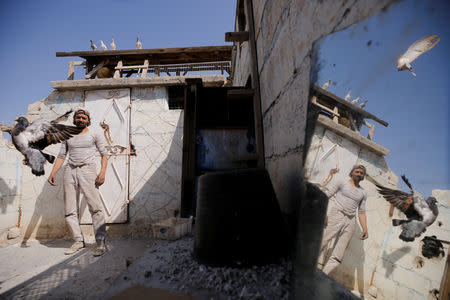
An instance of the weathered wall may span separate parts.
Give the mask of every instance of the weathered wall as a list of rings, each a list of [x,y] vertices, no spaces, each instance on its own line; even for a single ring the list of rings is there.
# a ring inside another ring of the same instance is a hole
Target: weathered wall
[[[131,93],[131,139],[137,155],[131,157],[129,187],[130,199],[128,224],[110,226],[110,232],[125,235],[151,235],[151,223],[173,215],[174,211],[180,208],[183,115],[182,110],[169,110],[167,89],[162,86],[152,88],[132,88]],[[14,226],[18,223],[18,208],[22,206],[21,233],[25,240],[32,238],[51,238],[70,237],[64,219],[64,205],[62,184],[52,188],[46,181],[53,165],[46,164],[45,169],[46,175],[39,177],[32,175],[30,169],[22,164],[22,155],[3,137],[0,141],[0,181],[1,203],[0,233]],[[29,106],[28,117],[31,121],[38,117],[52,119],[74,107],[83,106],[84,92],[80,91],[54,91],[45,99]],[[55,155],[59,152],[59,144],[45,148],[47,153]],[[92,234],[92,226],[82,226],[86,234]],[[61,182],[62,172],[57,173],[57,182]],[[71,120],[65,122],[70,125]]]
[[[409,243],[404,242],[398,238],[401,228],[392,226],[392,220],[389,216],[390,205],[376,190],[375,182],[387,187],[396,188],[399,178],[389,169],[383,156],[375,154],[371,149],[362,147],[359,151],[356,163],[366,165],[368,177],[361,184],[368,194],[366,205],[366,210],[369,238],[364,241],[360,240],[361,229],[357,228],[347,249],[341,265],[329,275],[334,279],[361,296],[371,299],[375,296],[379,299],[426,299],[430,290],[439,289],[445,265],[445,258],[448,253],[448,244],[443,243],[445,255],[439,258],[427,259],[421,254],[420,242],[424,236],[434,235],[443,240],[450,240],[450,231],[448,225],[450,221],[450,191],[433,191],[433,195],[438,199],[439,215],[435,223],[430,226],[424,234],[413,242]],[[322,126],[316,125],[305,163],[306,174],[310,176],[309,180],[321,184],[327,176],[328,170],[324,172],[316,172],[312,171],[317,156],[322,157],[324,152],[319,152],[325,131]],[[343,159],[339,165],[340,171],[325,186],[331,186],[338,180],[348,180],[348,171],[351,165],[342,165]],[[395,209],[394,218],[402,218],[399,212]],[[415,261],[423,260],[423,266],[419,267]],[[329,206],[334,205],[331,198]]]
[[[384,7],[393,1],[389,0],[377,1],[343,1],[253,0],[254,20],[257,49],[258,70],[260,75],[261,105],[263,120],[265,159],[266,166],[271,176],[282,210],[287,213],[292,213],[300,192],[298,187],[302,177],[302,154],[304,150],[305,130],[308,96],[310,83],[311,61],[311,50],[314,42],[324,36],[347,27],[377,13]],[[244,42],[241,46],[237,45],[234,80],[233,85],[245,85],[251,69],[248,43]]]

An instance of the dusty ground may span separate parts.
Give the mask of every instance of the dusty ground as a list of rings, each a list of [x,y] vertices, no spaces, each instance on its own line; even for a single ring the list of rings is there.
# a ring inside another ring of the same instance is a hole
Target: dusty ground
[[[146,239],[135,240],[131,239],[117,239],[108,241],[109,251],[101,257],[93,257],[94,245],[89,243],[86,248],[70,256],[64,255],[65,249],[71,245],[71,241],[58,240],[45,242],[33,240],[27,241],[27,246],[23,246],[20,242],[0,248],[0,299],[99,299],[111,285],[114,280],[137,258],[148,248],[153,244],[152,240]]]
[[[273,264],[243,268],[211,267],[199,264],[193,257],[193,236],[190,235],[174,242],[161,240],[143,239],[116,239],[108,241],[109,251],[101,257],[93,257],[94,245],[90,244],[84,249],[70,256],[64,255],[64,251],[73,242],[59,240],[46,242],[28,241],[26,246],[19,242],[0,248],[0,299],[106,299],[110,300],[169,299],[213,300],[232,299],[288,299],[291,293],[291,276],[292,266],[290,260],[282,259]],[[327,299],[358,299],[353,294],[319,271],[311,280],[322,283],[320,291],[329,291]]]

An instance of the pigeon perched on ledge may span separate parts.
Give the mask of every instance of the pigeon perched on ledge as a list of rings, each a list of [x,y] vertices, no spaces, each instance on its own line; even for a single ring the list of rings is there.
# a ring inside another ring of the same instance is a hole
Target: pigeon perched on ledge
[[[423,195],[417,191],[414,190],[405,175],[401,175],[402,179],[410,189],[412,193],[408,193],[401,191],[388,188],[378,185],[376,185],[380,194],[389,202],[402,211],[406,215],[407,220],[392,219],[393,226],[401,225],[402,231],[399,238],[406,242],[410,242],[425,232],[427,227],[431,225],[436,219],[439,213],[437,205],[436,206],[437,200],[433,197],[428,197],[426,200]]]
[[[78,134],[84,129],[74,126],[69,126],[57,123],[67,118],[67,117],[72,111],[70,110],[63,115],[52,121],[48,121],[40,118],[31,123],[24,117],[19,117],[16,121],[17,123],[12,127],[1,125],[0,127],[2,131],[11,133],[12,141],[17,150],[25,156],[24,164],[30,166],[34,175],[40,176],[45,174],[44,165],[46,161],[53,163],[56,157],[42,152],[43,149],[52,144],[59,143],[68,139],[74,135]]]

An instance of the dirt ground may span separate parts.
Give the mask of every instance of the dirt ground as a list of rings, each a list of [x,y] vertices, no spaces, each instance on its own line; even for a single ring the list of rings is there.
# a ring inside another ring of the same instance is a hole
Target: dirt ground
[[[109,251],[101,257],[93,257],[95,246],[93,242],[87,244],[86,248],[72,255],[64,255],[65,250],[73,242],[66,240],[43,241],[29,240],[25,246],[19,241],[0,246],[0,300],[13,299],[100,299],[105,300],[175,299],[208,300],[260,299],[277,300],[290,298],[291,284],[290,276],[292,268],[292,263],[284,258],[277,262],[260,266],[250,266],[245,268],[213,267],[199,264],[192,255],[193,247],[193,235],[188,235],[176,241],[170,241],[147,239],[112,239],[107,242]],[[315,299],[358,299],[347,290],[318,270],[312,281],[321,283],[320,292],[327,291],[328,296]]]
[[[26,245],[22,245],[20,241],[11,245],[4,245],[0,249],[0,299],[100,299],[116,278],[122,273],[147,249],[151,247],[154,242],[150,239],[116,239],[108,241],[109,252],[100,257],[93,257],[95,246],[92,242],[84,249],[72,255],[64,255],[65,249],[71,245],[72,241],[66,240],[44,241],[29,240]]]

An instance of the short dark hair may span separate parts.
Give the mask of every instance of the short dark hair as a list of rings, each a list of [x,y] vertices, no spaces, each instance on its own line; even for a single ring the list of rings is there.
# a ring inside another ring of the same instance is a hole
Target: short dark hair
[[[80,108],[80,109],[75,110],[73,117],[73,122],[75,126],[75,119],[76,115],[81,114],[83,114],[87,116],[89,121],[88,122],[87,126],[89,126],[91,124],[91,120],[89,111],[85,109]]]
[[[366,167],[360,164],[358,165],[354,165],[351,170],[349,174],[350,178],[351,177],[354,170],[357,169],[362,169],[364,171],[364,175],[366,175],[367,171],[366,173]]]

